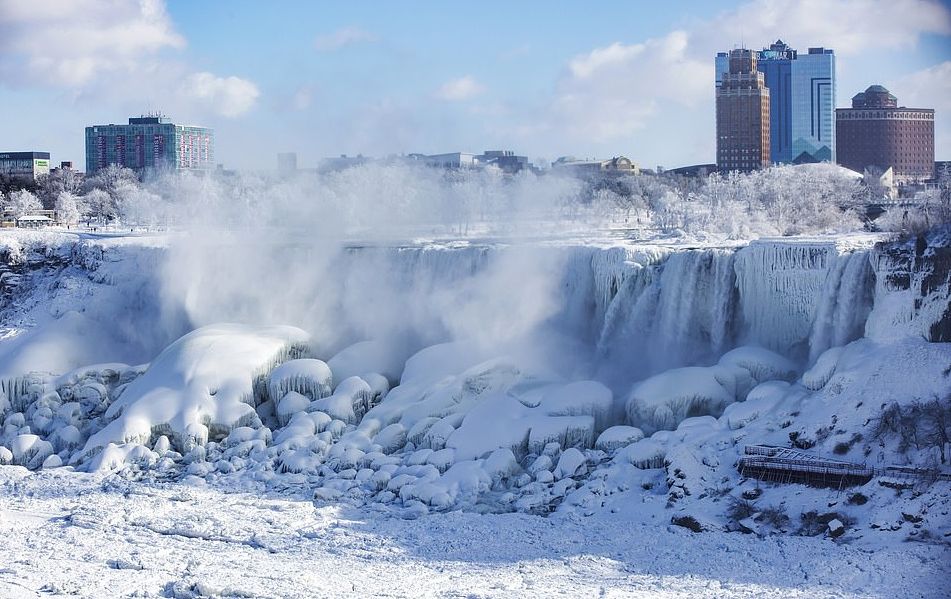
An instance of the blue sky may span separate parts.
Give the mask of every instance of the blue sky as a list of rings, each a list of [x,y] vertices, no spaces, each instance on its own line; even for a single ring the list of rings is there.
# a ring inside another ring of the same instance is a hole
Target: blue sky
[[[627,155],[646,166],[671,166],[713,161],[713,53],[740,45],[759,48],[780,36],[796,48],[823,45],[837,50],[838,106],[847,106],[851,96],[874,82],[888,86],[904,105],[937,108],[937,157],[951,160],[951,11],[948,4],[929,0],[753,0],[745,2],[631,2],[609,7],[572,2],[484,2],[450,6],[429,2],[374,3],[116,0],[53,0],[36,5],[0,0],[0,102],[8,116],[0,134],[0,150],[50,150],[54,160],[83,161],[83,127],[93,123],[122,122],[131,115],[159,109],[181,122],[216,128],[218,161],[236,168],[273,168],[277,151],[297,151],[302,166],[339,153],[375,155],[511,148],[535,158]]]

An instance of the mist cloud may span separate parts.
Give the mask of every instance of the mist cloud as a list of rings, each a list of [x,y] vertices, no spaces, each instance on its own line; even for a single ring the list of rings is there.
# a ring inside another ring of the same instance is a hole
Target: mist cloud
[[[369,32],[357,27],[349,26],[330,33],[318,35],[314,41],[314,46],[316,50],[323,52],[335,51],[345,47],[361,43],[374,42],[378,39],[376,36]]]
[[[259,89],[253,82],[233,76],[229,77],[219,77],[207,72],[201,72],[190,75],[183,84],[182,93],[188,97],[192,98],[207,109],[226,117],[235,117],[245,113],[253,107],[260,93]]]
[[[442,85],[436,92],[436,97],[443,100],[450,101],[462,101],[471,99],[485,92],[485,87],[477,81],[472,76],[468,75],[460,78],[451,80]]]

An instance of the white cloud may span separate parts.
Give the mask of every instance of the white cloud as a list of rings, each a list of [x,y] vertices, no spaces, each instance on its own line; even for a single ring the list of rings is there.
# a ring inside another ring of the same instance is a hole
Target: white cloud
[[[235,117],[245,113],[253,107],[260,93],[256,85],[250,81],[236,77],[219,77],[207,72],[193,73],[184,81],[182,91],[184,95],[193,99],[206,108],[217,114],[227,117]]]
[[[0,74],[6,82],[26,83],[37,82],[68,86],[82,86],[105,72],[134,69],[139,62],[168,48],[177,49],[185,46],[185,39],[175,31],[161,0],[115,0],[108,2],[92,0],[51,0],[40,3],[20,2],[16,0],[0,0]]]
[[[951,118],[947,118],[951,110],[951,59],[925,69],[918,71],[887,84],[888,89],[898,98],[899,105],[918,108],[932,108],[936,110],[935,127],[935,147],[936,159],[944,160],[951,156]]]
[[[898,80],[889,86],[890,91],[898,97],[900,105],[911,107],[926,108],[934,108],[940,111],[951,111],[951,60],[949,60],[906,76]]]
[[[314,46],[317,50],[322,52],[337,50],[346,46],[352,45],[365,42],[373,42],[377,40],[376,36],[371,33],[356,27],[351,26],[342,28],[332,33],[318,35],[315,39]]]
[[[723,50],[745,41],[748,46],[755,47],[781,38],[794,47],[819,46],[833,48],[837,54],[850,55],[876,50],[914,47],[922,34],[951,34],[951,14],[943,3],[932,0],[802,0],[795,2],[776,0],[754,0],[735,9],[723,13],[697,29],[698,48],[707,51],[715,48]]]
[[[662,105],[673,105],[682,108],[693,106],[712,91],[710,59],[688,55],[689,35],[683,31],[674,31],[664,37],[632,45],[616,43],[573,58],[559,82],[547,117],[554,128],[563,128],[571,138],[581,139],[590,138],[599,143],[627,137],[643,127]]]
[[[486,88],[478,82],[471,76],[467,75],[447,82],[438,89],[435,94],[437,98],[448,101],[462,101],[470,99],[484,92]]]
[[[186,48],[186,40],[175,29],[162,0],[53,0],[33,5],[15,0],[0,0],[0,84],[52,86],[70,89],[72,97],[87,102],[109,101],[124,106],[171,106],[184,113],[213,114],[232,117],[248,112],[261,93],[253,82],[237,77],[224,77],[206,72],[195,72],[169,52]]]

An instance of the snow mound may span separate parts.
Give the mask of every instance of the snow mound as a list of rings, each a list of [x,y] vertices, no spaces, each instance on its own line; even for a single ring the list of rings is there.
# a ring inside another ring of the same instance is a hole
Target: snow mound
[[[627,412],[630,423],[639,426],[647,434],[660,430],[673,430],[683,420],[689,417],[707,414],[720,415],[727,405],[735,401],[735,393],[727,388],[731,381],[735,384],[735,375],[725,368],[715,367],[689,367],[673,369],[652,377],[635,386],[628,399]]]
[[[595,443],[595,448],[607,452],[612,452],[636,442],[644,438],[644,434],[642,430],[635,427],[623,425],[619,425],[608,428],[600,435]]]
[[[311,405],[310,411],[317,411],[324,412],[332,418],[351,424],[356,424],[371,407],[376,396],[369,384],[360,377],[352,376],[340,382],[333,394],[328,397],[316,400]]]
[[[390,382],[398,382],[403,371],[404,364],[409,356],[402,351],[395,351],[394,344],[382,341],[372,340],[353,344],[334,355],[327,363],[337,380],[343,380],[352,376],[363,376],[367,373],[373,372],[381,374]]]
[[[639,469],[653,469],[663,467],[666,454],[666,446],[659,441],[653,438],[646,438],[632,444],[621,450],[616,455],[615,460],[628,463]]]
[[[793,381],[798,375],[798,369],[792,361],[772,351],[762,348],[750,346],[742,346],[728,352],[720,358],[719,364],[738,366],[748,371],[757,382],[776,380]]]
[[[167,435],[177,450],[183,453],[212,439],[221,439],[238,426],[261,426],[254,405],[263,397],[264,378],[274,366],[305,351],[308,335],[302,330],[289,326],[259,327],[231,324],[218,324],[204,327],[191,332],[170,345],[154,360],[144,374],[130,383],[119,399],[108,408],[104,416],[113,421],[89,439],[80,455],[87,456],[112,443],[149,443],[152,436]]]
[[[814,391],[822,388],[827,384],[834,374],[838,362],[845,348],[843,347],[833,347],[823,352],[818,358],[813,366],[802,375],[802,383],[806,388]]]
[[[797,377],[797,369],[791,361],[771,351],[759,347],[743,346],[735,349],[723,355],[718,364],[710,367],[687,367],[669,370],[649,378],[633,387],[627,402],[627,414],[630,424],[641,427],[646,435],[659,430],[675,430],[678,424],[687,418],[706,415],[717,417],[723,414],[726,407],[736,401],[743,401],[755,385],[772,380],[790,381]]]
[[[782,381],[769,381],[759,385],[750,392],[745,401],[731,404],[725,410],[722,417],[726,422],[727,426],[732,430],[741,428],[752,422],[771,411],[779,402],[790,387],[789,383]]]

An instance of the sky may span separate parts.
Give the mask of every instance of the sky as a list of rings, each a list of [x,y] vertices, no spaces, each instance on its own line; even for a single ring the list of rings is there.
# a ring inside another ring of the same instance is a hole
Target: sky
[[[0,0],[0,151],[51,151],[53,161],[70,160],[84,166],[83,127],[94,124],[124,123],[129,116],[160,111],[179,123],[213,127],[216,135],[216,161],[232,169],[274,169],[278,152],[296,151],[300,167],[314,167],[322,157],[512,149],[533,159],[628,156],[646,168],[714,162],[714,54],[740,46],[760,48],[780,38],[801,51],[816,45],[836,50],[837,107],[849,106],[851,96],[872,84],[883,84],[897,96],[901,105],[936,108],[936,159],[951,159],[951,3],[934,0],[791,0],[630,2],[609,6],[567,1],[486,1],[452,5],[411,0],[375,3],[286,1],[271,3],[237,0],[46,0],[41,3]]]

